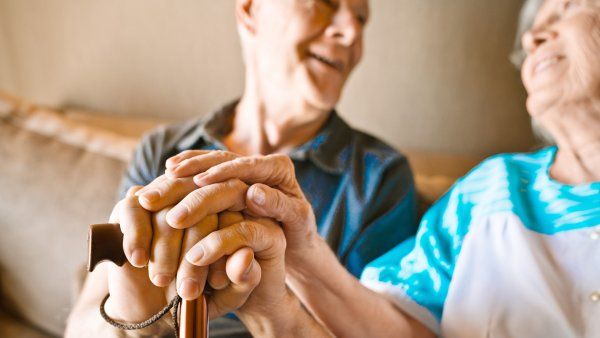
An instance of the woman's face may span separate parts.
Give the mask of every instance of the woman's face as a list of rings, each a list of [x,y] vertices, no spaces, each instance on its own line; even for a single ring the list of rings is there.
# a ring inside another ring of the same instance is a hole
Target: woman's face
[[[254,13],[256,20],[255,30],[253,34],[252,52],[262,90],[274,93],[281,93],[281,88],[312,106],[324,110],[332,109],[338,102],[343,88],[351,72],[361,59],[363,50],[363,31],[369,15],[368,0],[255,0],[256,6]]]
[[[522,68],[522,78],[529,95],[527,102],[528,110],[533,117],[538,116],[557,104],[568,102],[574,102],[588,98],[592,95],[600,96],[600,0],[546,0],[544,4],[538,13],[533,28],[523,36],[523,46],[527,53],[527,57]]]

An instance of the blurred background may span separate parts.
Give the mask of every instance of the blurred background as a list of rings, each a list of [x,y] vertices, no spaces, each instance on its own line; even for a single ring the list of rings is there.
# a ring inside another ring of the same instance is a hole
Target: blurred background
[[[233,0],[0,0],[0,337],[38,338],[62,336],[66,320],[85,273],[87,225],[106,221],[116,199],[117,186],[132,150],[142,133],[160,123],[201,116],[242,94],[243,69],[233,13]],[[371,0],[372,17],[367,30],[365,58],[351,78],[338,111],[356,128],[371,132],[409,155],[423,209],[441,195],[457,179],[488,154],[530,150],[535,144],[525,106],[525,94],[517,71],[509,62],[521,0]]]
[[[215,107],[240,95],[243,83],[243,68],[233,15],[233,0],[125,0],[0,0],[0,88],[39,103],[89,109],[116,114],[153,116],[169,119],[182,119],[205,114]],[[473,0],[371,0],[372,18],[367,30],[365,59],[351,78],[339,110],[355,127],[366,130],[398,147],[466,154],[486,154],[503,151],[528,150],[533,141],[524,104],[525,95],[517,72],[507,60],[513,44],[520,0],[489,1]]]

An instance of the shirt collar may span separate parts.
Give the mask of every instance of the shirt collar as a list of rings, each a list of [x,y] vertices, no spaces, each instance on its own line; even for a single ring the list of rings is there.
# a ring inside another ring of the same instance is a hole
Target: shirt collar
[[[328,119],[317,135],[307,142],[293,149],[288,155],[294,160],[309,160],[326,172],[334,174],[342,174],[349,163],[352,130],[348,124],[340,118],[336,111],[332,110]],[[222,142],[223,137],[231,131],[235,110],[239,100],[235,100],[216,110],[208,116],[195,121],[189,133],[178,142],[176,146],[179,152],[189,149],[197,148],[203,140],[212,149],[228,150]]]

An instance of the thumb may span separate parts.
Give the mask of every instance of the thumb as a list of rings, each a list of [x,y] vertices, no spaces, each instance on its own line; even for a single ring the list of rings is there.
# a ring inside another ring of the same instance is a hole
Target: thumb
[[[258,216],[272,218],[284,224],[284,230],[304,230],[312,218],[312,211],[310,206],[307,201],[289,196],[278,190],[262,184],[254,184],[248,190],[246,196],[246,204],[249,211]]]

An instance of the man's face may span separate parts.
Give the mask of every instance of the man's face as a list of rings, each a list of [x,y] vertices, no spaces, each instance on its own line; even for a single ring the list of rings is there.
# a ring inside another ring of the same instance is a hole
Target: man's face
[[[259,80],[266,93],[276,93],[283,89],[288,90],[309,105],[319,109],[328,110],[333,108],[339,100],[344,86],[350,74],[361,59],[363,48],[363,31],[369,15],[368,0],[254,0],[255,26],[251,54],[255,63]],[[280,90],[270,90],[276,88]]]

